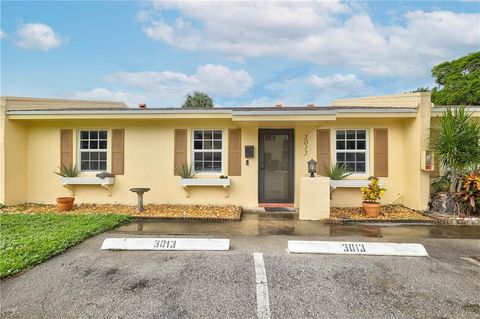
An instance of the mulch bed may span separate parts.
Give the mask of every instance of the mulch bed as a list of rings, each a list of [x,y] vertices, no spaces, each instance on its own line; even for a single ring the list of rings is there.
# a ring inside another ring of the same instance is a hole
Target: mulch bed
[[[333,207],[332,206],[329,219],[324,220],[325,223],[333,224],[354,223],[366,223],[364,222],[373,223],[439,223],[439,221],[429,217],[419,212],[407,208],[400,205],[387,205],[389,206],[382,206],[380,215],[374,218],[366,216],[362,207],[351,207],[347,208]]]
[[[75,205],[73,210],[68,212],[58,212],[56,205],[32,204],[21,204],[23,205],[8,206],[0,209],[0,213],[14,213],[37,214],[57,212],[60,214],[90,214],[94,213],[101,214],[127,214],[139,219],[174,220],[193,220],[216,221],[238,221],[241,217],[241,207],[232,205],[176,205],[172,204],[150,205],[146,205],[144,211],[137,213],[134,206],[114,204],[81,204]]]

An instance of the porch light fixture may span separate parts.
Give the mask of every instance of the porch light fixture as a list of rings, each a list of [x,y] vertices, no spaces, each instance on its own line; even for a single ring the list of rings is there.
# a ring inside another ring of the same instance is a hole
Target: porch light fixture
[[[315,174],[316,170],[317,162],[313,159],[311,159],[311,160],[307,162],[308,166],[308,173],[310,173],[310,177],[315,177],[314,172]]]

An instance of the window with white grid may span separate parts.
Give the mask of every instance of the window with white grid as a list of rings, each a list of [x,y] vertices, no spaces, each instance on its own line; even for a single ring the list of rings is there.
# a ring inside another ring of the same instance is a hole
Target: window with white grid
[[[345,165],[347,171],[361,174],[365,174],[367,171],[367,130],[363,129],[346,130],[340,129],[336,131],[336,163]]]
[[[222,162],[223,140],[223,130],[193,130],[193,154],[194,170],[197,172],[222,172]]]
[[[108,137],[107,130],[81,130],[79,136],[80,167],[81,171],[107,171],[107,135]]]

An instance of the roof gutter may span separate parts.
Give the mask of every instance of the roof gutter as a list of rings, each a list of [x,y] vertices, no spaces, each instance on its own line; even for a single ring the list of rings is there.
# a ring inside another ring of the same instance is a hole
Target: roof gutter
[[[128,109],[124,110],[14,110],[6,111],[6,115],[97,115],[102,114],[113,115],[136,114],[134,115],[147,114],[213,114],[231,114],[231,110],[225,110],[221,111],[215,110],[191,110],[179,112],[175,110],[143,109],[139,111],[138,109]]]
[[[308,111],[304,110],[298,111],[291,110],[285,111],[267,111],[263,110],[259,111],[252,110],[254,111],[241,111],[233,110],[232,114],[234,115],[232,116],[246,116],[259,115],[276,116],[280,116],[303,115],[335,115],[337,111],[333,110],[316,110]]]
[[[376,114],[381,117],[412,117],[417,113],[417,109],[413,108],[391,108],[387,109],[363,108],[342,108],[336,109],[316,110],[308,110],[304,109],[296,110],[272,110],[212,109],[195,109],[191,110],[185,109],[178,110],[170,109],[166,110],[160,109],[100,109],[70,110],[66,109],[34,110],[7,110],[6,115],[11,119],[27,120],[44,119],[107,119],[112,118],[135,119],[200,119],[215,118],[232,119],[235,121],[253,121],[257,120],[274,121],[284,121],[289,120],[306,121],[335,120],[336,116],[343,117],[366,117]]]

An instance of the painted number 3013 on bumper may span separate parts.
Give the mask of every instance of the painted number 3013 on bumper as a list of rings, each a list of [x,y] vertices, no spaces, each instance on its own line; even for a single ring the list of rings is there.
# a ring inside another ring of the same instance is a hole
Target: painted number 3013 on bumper
[[[293,253],[331,254],[342,254],[371,255],[402,256],[425,257],[429,255],[422,244],[401,243],[390,243],[368,242],[347,242],[325,241],[288,241],[288,252]]]
[[[210,250],[215,251],[229,250],[229,239],[192,238],[106,238],[102,245],[101,250],[157,250],[164,251],[168,250],[183,251],[206,251]]]

